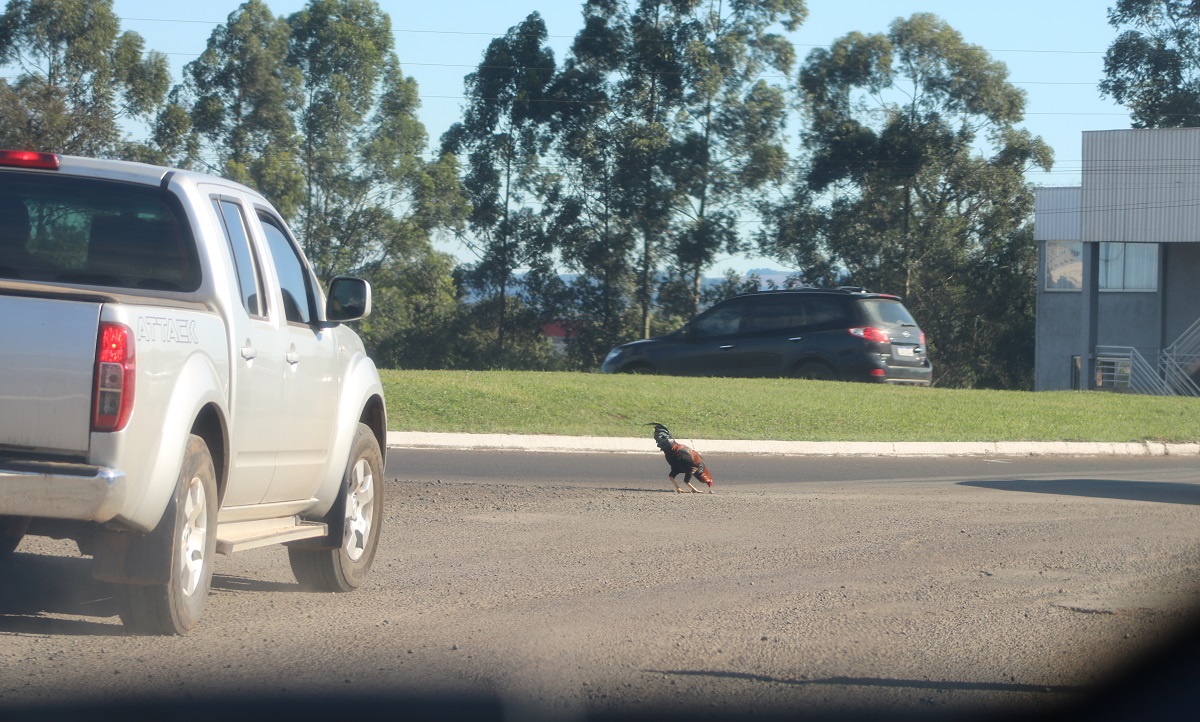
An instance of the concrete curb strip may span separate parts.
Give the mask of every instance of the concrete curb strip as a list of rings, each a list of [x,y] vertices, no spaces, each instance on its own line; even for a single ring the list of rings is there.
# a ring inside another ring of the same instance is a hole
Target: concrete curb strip
[[[679,438],[685,443],[705,453],[753,454],[799,456],[1177,456],[1200,456],[1200,443],[1170,444],[1151,442],[1116,443],[1082,442],[826,442],[747,440],[712,440]],[[388,432],[387,443],[392,448],[480,449],[569,453],[660,453],[650,437],[604,437],[540,435],[406,432]]]

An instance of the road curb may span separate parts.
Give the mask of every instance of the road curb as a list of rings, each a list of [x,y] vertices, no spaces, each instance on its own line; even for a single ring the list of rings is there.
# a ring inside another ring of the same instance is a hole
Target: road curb
[[[1200,443],[1171,444],[1152,442],[1111,443],[1093,442],[830,442],[679,439],[704,453],[750,454],[796,456],[1200,456]],[[406,449],[497,450],[566,453],[660,453],[649,437],[609,437],[542,435],[401,432],[389,431],[387,437],[388,448]]]

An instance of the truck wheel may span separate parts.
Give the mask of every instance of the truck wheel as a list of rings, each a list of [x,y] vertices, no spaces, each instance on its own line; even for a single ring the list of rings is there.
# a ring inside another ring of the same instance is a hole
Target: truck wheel
[[[31,517],[0,516],[0,561],[11,556],[25,535],[31,521]]]
[[[382,512],[383,461],[378,441],[368,426],[359,423],[351,450],[338,500],[323,520],[329,525],[329,534],[318,548],[300,543],[288,546],[289,560],[296,579],[304,587],[315,591],[336,592],[352,591],[363,583],[373,562],[379,540]]]
[[[130,560],[135,579],[146,583],[124,584],[120,615],[125,625],[138,632],[168,635],[185,635],[199,623],[210,590],[216,542],[218,501],[215,469],[207,444],[198,436],[190,435],[175,493],[156,530],[135,540],[130,551]]]

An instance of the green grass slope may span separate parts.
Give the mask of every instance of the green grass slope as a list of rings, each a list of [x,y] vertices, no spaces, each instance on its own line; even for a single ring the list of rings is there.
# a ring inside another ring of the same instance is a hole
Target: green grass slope
[[[688,438],[826,441],[1059,441],[1200,443],[1200,399],[1093,392],[1019,392],[920,388],[782,379],[723,379],[576,373],[382,370],[391,431],[403,431],[630,436],[649,434],[642,424],[659,421]]]

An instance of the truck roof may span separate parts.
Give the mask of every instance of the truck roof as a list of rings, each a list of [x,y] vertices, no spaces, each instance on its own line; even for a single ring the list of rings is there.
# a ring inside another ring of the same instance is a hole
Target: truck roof
[[[193,182],[215,182],[230,186],[257,196],[257,192],[239,183],[217,175],[131,161],[103,159],[68,155],[57,155],[59,167],[55,170],[43,169],[17,163],[0,162],[0,171],[13,170],[106,179],[155,186],[160,186],[168,175],[178,178],[186,178]]]

